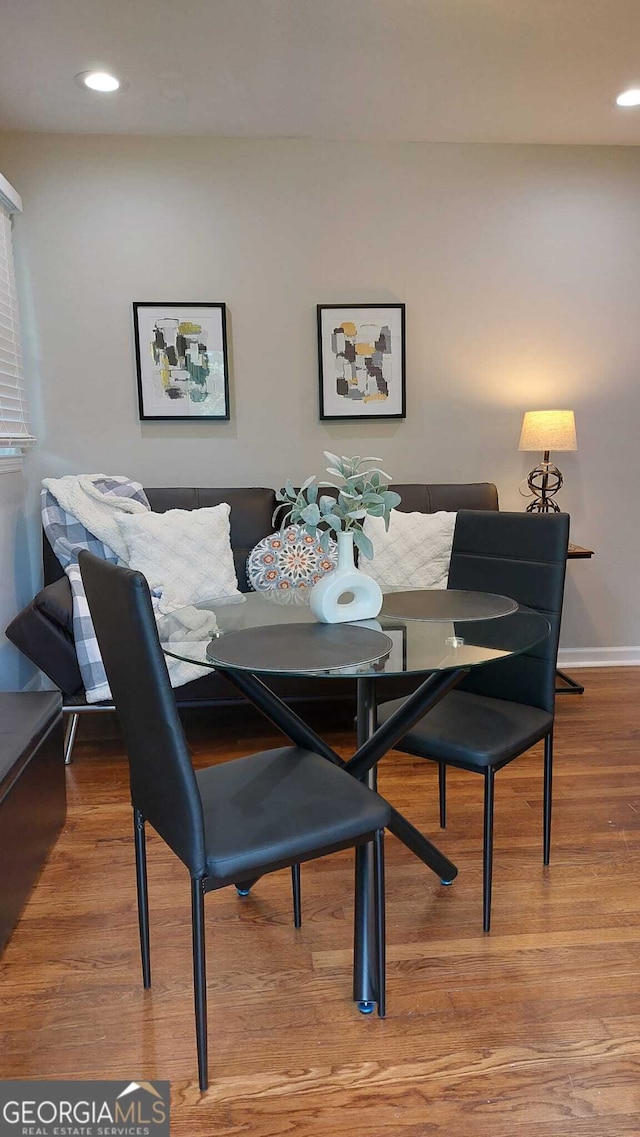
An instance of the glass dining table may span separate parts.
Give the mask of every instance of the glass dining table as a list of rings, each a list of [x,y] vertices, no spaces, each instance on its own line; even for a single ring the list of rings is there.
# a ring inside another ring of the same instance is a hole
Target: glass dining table
[[[222,596],[158,618],[159,639],[166,656],[219,672],[295,744],[316,752],[376,788],[376,763],[472,669],[523,653],[545,639],[551,627],[543,614],[519,607],[511,598],[479,592],[383,589],[383,607],[376,619],[357,623],[319,624],[310,611],[306,589]],[[356,681],[357,750],[347,762],[268,685],[269,677],[308,677],[318,681],[343,678]],[[372,849],[367,845],[356,850],[354,966],[354,1000],[364,1014],[375,1009],[378,987],[374,949]],[[447,885],[457,876],[457,867],[398,811],[393,808],[389,830]],[[379,727],[376,722],[377,686],[391,676],[413,679],[416,685],[396,712]]]

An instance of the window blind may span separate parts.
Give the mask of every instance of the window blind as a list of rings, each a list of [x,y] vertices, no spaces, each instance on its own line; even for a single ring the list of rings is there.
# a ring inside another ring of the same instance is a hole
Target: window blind
[[[28,409],[26,403],[22,365],[19,316],[13,257],[11,214],[0,199],[0,459],[16,452],[20,453],[36,440],[30,435]]]

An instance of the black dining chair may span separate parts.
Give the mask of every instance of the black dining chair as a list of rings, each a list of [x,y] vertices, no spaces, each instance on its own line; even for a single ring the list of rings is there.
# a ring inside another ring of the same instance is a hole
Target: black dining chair
[[[134,833],[139,926],[144,987],[151,986],[145,825],[148,821],[190,871],[191,882],[193,958],[197,1050],[200,1089],[208,1087],[204,893],[347,848],[372,842],[374,846],[376,957],[379,991],[378,1014],[385,1016],[384,883],[383,834],[391,809],[381,797],[324,757],[296,746],[281,747],[194,771],[159,640],[147,582],[141,573],[112,565],[90,553],[81,552],[79,561],[92,619],[124,737],[129,764]]]
[[[553,739],[556,665],[563,597],[570,518],[565,514],[536,514],[464,510],[457,514],[447,588],[482,591],[507,596],[547,617],[551,627],[549,637],[522,654],[475,668],[397,744],[395,749],[439,763],[440,825],[446,827],[446,765],[450,765],[484,775],[483,900],[483,930],[490,930],[493,850],[494,774],[544,738],[543,841],[543,864],[549,865],[551,832]],[[403,701],[397,700],[378,707],[378,720],[384,722]]]

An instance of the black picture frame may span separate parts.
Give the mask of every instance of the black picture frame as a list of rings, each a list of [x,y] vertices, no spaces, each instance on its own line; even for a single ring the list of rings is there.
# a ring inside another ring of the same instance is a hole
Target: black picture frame
[[[139,302],[133,302],[133,312],[139,415],[141,421],[226,421],[230,419],[228,350],[225,303],[216,302]],[[180,329],[180,325],[190,325],[193,330]]]
[[[319,414],[321,420],[347,420],[404,419],[406,414],[405,305],[401,303],[317,305],[318,360],[319,372]],[[352,335],[344,324],[352,324],[354,331]]]

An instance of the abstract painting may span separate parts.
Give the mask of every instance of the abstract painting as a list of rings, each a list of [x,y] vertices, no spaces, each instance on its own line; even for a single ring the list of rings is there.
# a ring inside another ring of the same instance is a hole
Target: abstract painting
[[[225,305],[220,303],[134,302],[133,307],[140,419],[196,420],[209,419],[226,420],[230,417]]]
[[[320,397],[320,419],[404,418],[406,414],[405,375],[405,304],[370,304],[366,305],[317,305]]]

